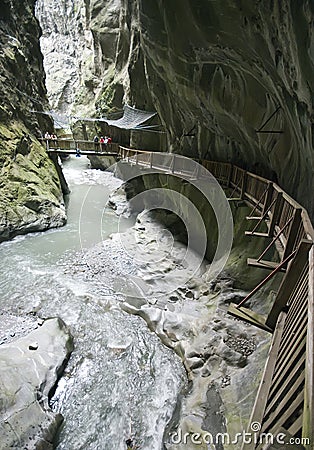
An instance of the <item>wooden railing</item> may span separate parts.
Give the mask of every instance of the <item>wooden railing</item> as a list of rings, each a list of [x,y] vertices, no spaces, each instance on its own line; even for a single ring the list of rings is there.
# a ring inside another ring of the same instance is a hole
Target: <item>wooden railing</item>
[[[245,233],[251,236],[265,236],[271,239],[270,245],[276,245],[281,261],[274,262],[261,259],[267,255],[268,246],[259,259],[250,261],[251,265],[272,270],[271,274],[258,287],[264,284],[280,270],[285,270],[285,275],[278,290],[272,309],[265,319],[265,329],[274,332],[271,347],[251,417],[251,423],[256,422],[260,424],[260,437],[264,433],[271,433],[274,437],[280,432],[293,439],[295,443],[302,443],[299,448],[314,449],[314,262],[313,250],[314,232],[307,211],[275,183],[229,163],[223,163],[205,160],[197,161],[210,172],[227,191],[229,197],[244,201],[252,207],[252,214],[246,218],[254,223],[253,229]],[[126,148],[119,146],[119,155],[128,162],[173,173],[182,173],[183,167],[179,156],[163,153],[156,157],[154,152]],[[262,444],[243,444],[243,449],[263,449]],[[198,176],[198,173],[190,173],[191,177]],[[258,231],[262,225],[265,231]]]
[[[94,141],[84,140],[62,139],[41,139],[41,141],[45,143],[47,151],[56,151],[65,153],[70,152],[75,153],[78,149],[82,153],[87,152],[102,153],[118,153],[119,149],[119,144],[113,142],[108,144],[94,143]]]

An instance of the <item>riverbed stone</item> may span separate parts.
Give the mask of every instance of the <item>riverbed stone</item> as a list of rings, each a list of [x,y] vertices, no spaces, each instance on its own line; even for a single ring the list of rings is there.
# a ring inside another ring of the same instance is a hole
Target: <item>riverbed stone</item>
[[[71,353],[73,346],[72,338],[68,329],[63,321],[57,318],[52,318],[44,321],[41,327],[20,338],[0,346],[0,449],[16,448],[35,449],[51,449],[55,434],[63,419],[61,415],[52,411],[49,405],[49,397],[55,386]]]

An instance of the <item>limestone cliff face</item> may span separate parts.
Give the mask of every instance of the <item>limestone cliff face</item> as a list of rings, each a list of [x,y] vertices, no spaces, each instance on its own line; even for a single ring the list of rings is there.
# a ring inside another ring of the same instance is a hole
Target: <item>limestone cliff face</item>
[[[1,97],[0,120],[0,242],[17,234],[46,229],[52,226],[59,226],[65,223],[65,213],[59,180],[53,164],[49,159],[44,148],[35,137],[47,128],[51,127],[51,123],[41,115],[31,112],[33,110],[41,110],[46,107],[44,79],[41,53],[38,46],[39,28],[34,16],[34,1],[4,0],[1,7],[0,26],[0,73],[1,77],[0,92]]]
[[[119,14],[120,0],[103,1],[99,0],[38,0],[36,4],[36,12],[42,31],[42,36],[40,40],[41,49],[44,55],[44,64],[49,102],[52,108],[70,115],[86,116],[95,114],[95,102],[100,101],[106,110],[105,104],[115,96],[119,96],[119,109],[121,109],[121,97],[122,89],[118,90],[116,85],[106,89],[113,79],[119,33]]]
[[[260,174],[277,179],[280,185],[296,198],[313,213],[313,165],[314,161],[313,144],[313,108],[312,99],[314,72],[313,2],[307,0],[229,1],[219,2],[212,0],[139,0],[132,2],[122,0],[120,32],[117,69],[127,67],[129,82],[128,99],[140,107],[155,106],[167,132],[169,150],[189,155],[212,159],[231,161]],[[276,110],[277,112],[261,131],[274,130],[283,133],[257,133],[261,126]]]
[[[49,34],[52,59],[50,70],[55,65],[58,70],[58,49],[69,48],[76,62],[79,98],[74,101],[82,111],[86,105],[95,105],[99,113],[106,114],[121,108],[124,102],[143,108],[157,110],[168,139],[164,149],[194,157],[230,161],[276,181],[314,214],[313,189],[313,110],[312,97],[314,74],[313,2],[309,0],[253,0],[229,0],[222,2],[214,0],[78,0],[39,0],[39,5],[47,5],[46,12],[59,16],[60,27],[47,24],[44,36]],[[141,146],[147,148],[151,146],[151,133],[147,133],[147,144],[142,137]],[[67,97],[68,75],[65,76],[63,97]],[[54,38],[62,27],[61,38]],[[133,135],[133,145],[139,144]],[[66,57],[68,71],[70,58]]]

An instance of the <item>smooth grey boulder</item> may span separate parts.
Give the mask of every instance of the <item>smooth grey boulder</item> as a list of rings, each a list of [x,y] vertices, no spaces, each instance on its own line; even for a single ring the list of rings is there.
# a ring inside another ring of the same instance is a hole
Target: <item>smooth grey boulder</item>
[[[63,419],[61,414],[54,413],[49,406],[49,395],[53,390],[64,368],[73,348],[72,337],[64,322],[58,318],[52,318],[44,321],[41,327],[33,331],[26,336],[6,344],[0,346],[0,449],[14,448],[19,449],[43,449],[48,450],[53,448],[53,439]]]

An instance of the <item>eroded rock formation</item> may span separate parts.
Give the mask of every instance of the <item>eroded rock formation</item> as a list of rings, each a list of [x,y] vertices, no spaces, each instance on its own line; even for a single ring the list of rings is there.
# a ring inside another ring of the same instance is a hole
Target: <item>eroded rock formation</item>
[[[52,226],[59,226],[64,224],[66,219],[60,184],[54,165],[49,159],[44,147],[35,139],[48,128],[51,132],[52,123],[43,116],[30,111],[38,110],[42,111],[47,106],[42,61],[38,40],[40,31],[34,15],[34,1],[5,0],[1,10],[0,23],[0,70],[1,76],[0,93],[1,97],[0,116],[0,161],[1,165],[0,180],[0,242],[21,233],[46,229]]]
[[[313,213],[313,197],[308,193],[313,191],[313,148],[312,133],[313,107],[312,103],[314,47],[313,30],[313,2],[306,0],[298,2],[290,0],[247,1],[181,0],[165,1],[91,0],[77,3],[77,10],[81,8],[86,28],[92,35],[90,47],[93,53],[92,77],[86,76],[91,70],[81,63],[81,76],[94,81],[100,89],[94,89],[95,101],[99,112],[104,114],[122,106],[123,101],[143,109],[156,109],[167,135],[167,144],[164,149],[188,155],[233,162],[276,181]],[[262,128],[263,133],[257,132],[274,112],[273,118]],[[91,99],[89,95],[80,99],[82,104]],[[136,146],[137,138],[134,133],[133,139]],[[52,4],[51,0],[39,1]]]
[[[48,404],[48,399],[73,348],[72,339],[64,323],[59,319],[50,319],[40,322],[40,327],[27,335],[0,347],[0,402],[1,440],[0,449],[15,448],[40,449],[52,449],[54,436],[62,420],[61,414],[53,413]]]
[[[168,135],[168,149],[190,156],[198,156],[209,159],[231,161],[262,175],[278,180],[279,184],[313,213],[313,175],[312,127],[313,113],[312,96],[314,75],[313,3],[307,0],[297,1],[231,1],[223,2],[195,0],[174,1],[154,0],[129,2],[122,0],[121,15],[124,25],[121,29],[117,69],[127,67],[130,83],[128,95],[131,102],[141,107],[155,107]],[[277,112],[262,130],[282,131],[282,133],[257,133],[263,124],[276,110]]]

